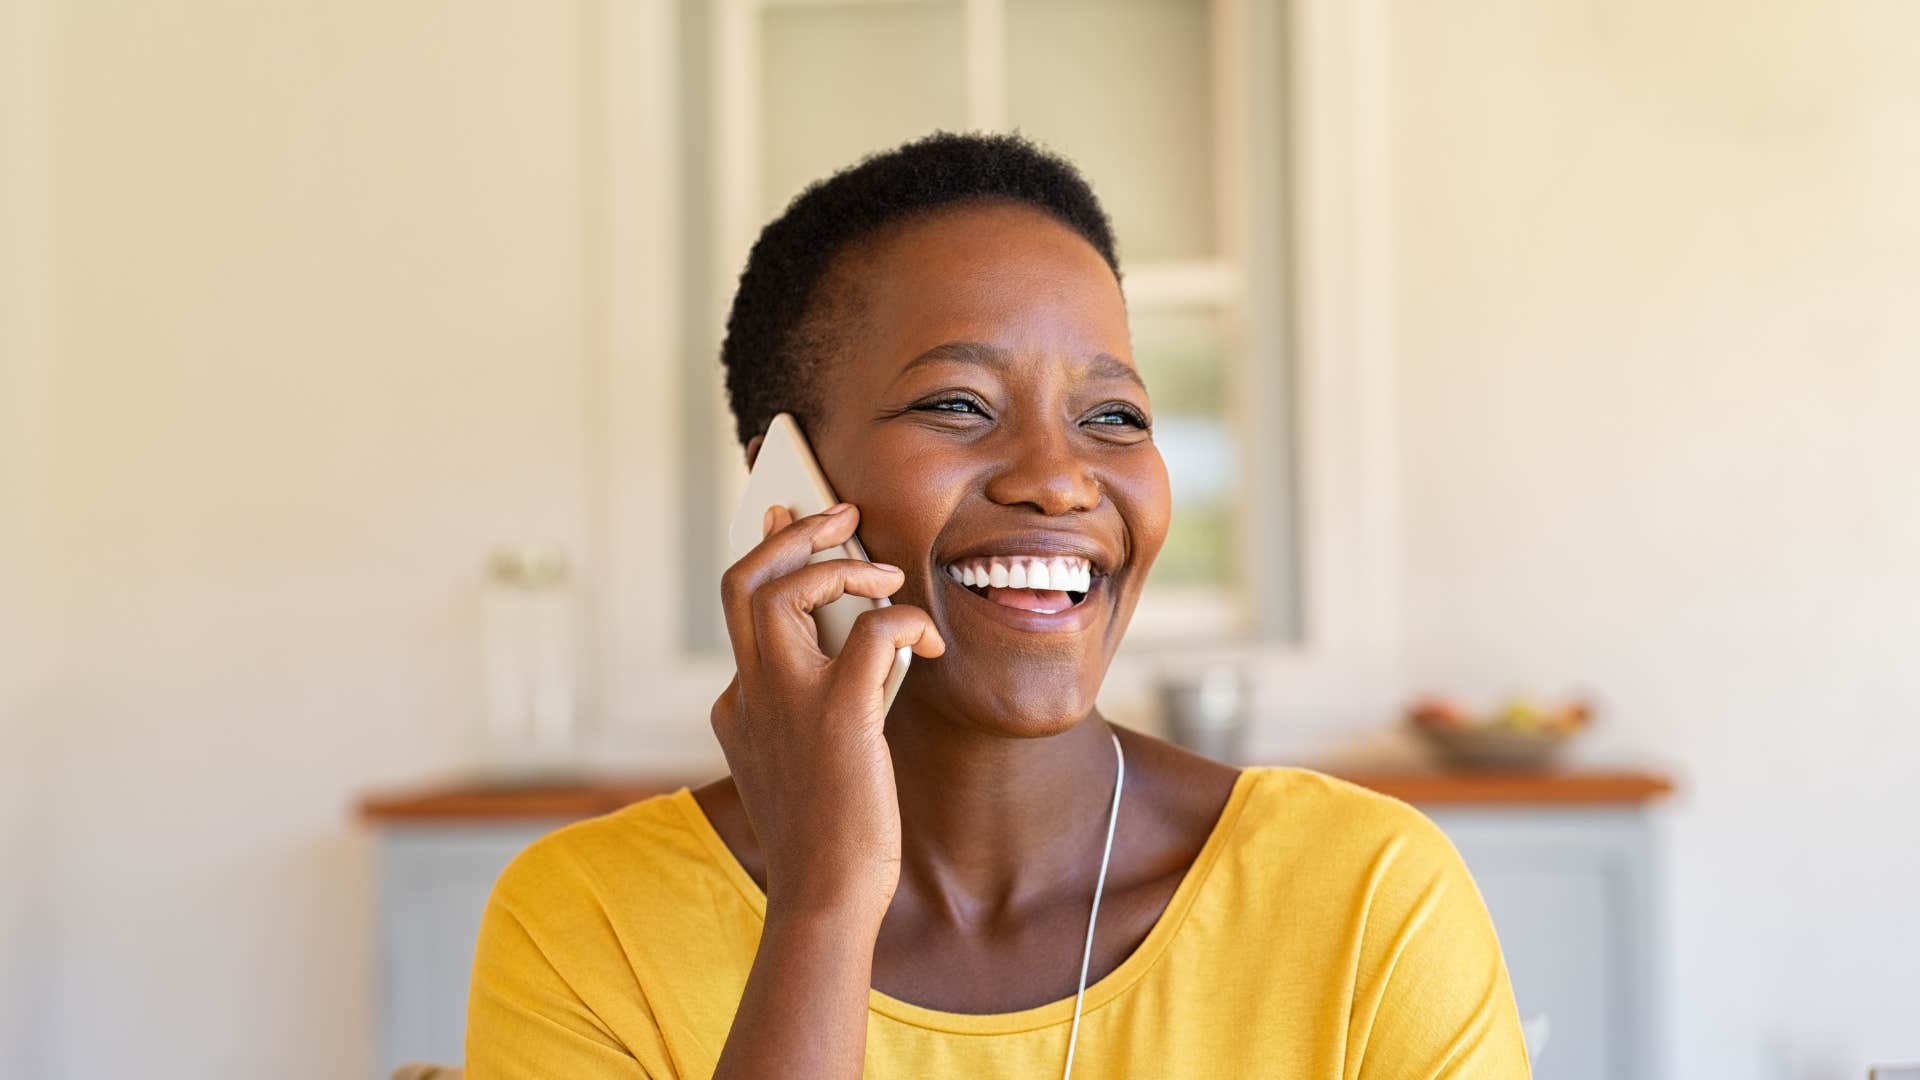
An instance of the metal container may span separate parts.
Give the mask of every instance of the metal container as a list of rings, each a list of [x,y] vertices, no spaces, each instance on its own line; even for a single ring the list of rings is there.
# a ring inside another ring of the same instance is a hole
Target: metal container
[[[1238,764],[1243,757],[1247,725],[1248,684],[1241,668],[1233,664],[1215,664],[1184,672],[1163,672],[1158,686],[1166,731],[1174,742],[1194,752],[1227,764]]]

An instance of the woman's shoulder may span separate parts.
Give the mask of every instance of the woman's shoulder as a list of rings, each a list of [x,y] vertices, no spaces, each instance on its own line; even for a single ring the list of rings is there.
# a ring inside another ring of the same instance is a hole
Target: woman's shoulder
[[[1302,766],[1248,766],[1249,804],[1257,803],[1263,813],[1336,818],[1351,826],[1397,829],[1431,827],[1432,823],[1421,811],[1403,800],[1332,774]]]
[[[1246,793],[1236,829],[1243,847],[1269,866],[1314,866],[1337,875],[1411,874],[1421,876],[1453,871],[1460,859],[1447,835],[1421,810],[1402,800],[1316,769],[1294,766],[1256,766],[1245,770]]]
[[[684,878],[689,867],[710,862],[710,855],[688,817],[685,804],[691,798],[686,788],[655,795],[606,814],[570,823],[540,837],[514,857],[496,880],[495,899],[549,913],[612,894],[636,900]]]
[[[1328,977],[1345,980],[1350,1023],[1359,1024],[1369,1069],[1378,1063],[1393,1073],[1432,1075],[1434,1062],[1449,1058],[1473,1075],[1525,1076],[1525,1057],[1511,987],[1490,915],[1470,871],[1447,835],[1429,816],[1402,800],[1306,767],[1260,768],[1239,861],[1240,880],[1219,897],[1226,910],[1216,921],[1234,925],[1236,943],[1264,933],[1287,957],[1315,956]]]
[[[646,1076],[674,1072],[660,1028],[690,1015],[730,1016],[755,953],[751,907],[732,893],[706,855],[699,835],[687,818],[688,790],[683,788],[548,832],[520,852],[500,874],[482,913],[469,992],[469,1060],[524,1060],[526,1046],[541,1045],[547,1053],[572,1054],[572,1072],[550,1060],[541,1075],[581,1075],[588,1058],[600,1069],[625,1054],[637,1057]]]

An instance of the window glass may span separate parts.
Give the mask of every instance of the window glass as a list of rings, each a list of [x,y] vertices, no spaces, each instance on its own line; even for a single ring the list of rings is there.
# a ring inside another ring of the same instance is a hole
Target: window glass
[[[1154,581],[1180,585],[1230,585],[1235,579],[1234,539],[1236,527],[1233,496],[1239,477],[1229,410],[1228,374],[1230,361],[1226,320],[1219,310],[1199,308],[1137,309],[1130,312],[1134,357],[1146,383],[1153,408],[1155,441],[1167,463],[1173,495],[1173,516],[1166,544],[1153,571]]]
[[[830,3],[771,6],[762,13],[760,97],[762,220],[770,220],[807,185],[871,153],[942,128],[955,131],[967,125],[964,65],[964,4],[949,2],[904,4]]]
[[[1204,0],[1009,0],[1005,7],[1008,123],[1065,154],[1090,178],[1115,225],[1123,261],[1203,258],[1215,254],[1215,159],[1211,5]]]

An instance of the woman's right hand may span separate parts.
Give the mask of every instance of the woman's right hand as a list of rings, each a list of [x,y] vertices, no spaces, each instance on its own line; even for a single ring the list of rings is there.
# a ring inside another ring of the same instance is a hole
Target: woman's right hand
[[[884,685],[898,647],[909,645],[917,656],[938,657],[945,647],[929,615],[917,606],[895,605],[861,613],[840,655],[830,658],[821,650],[810,611],[848,593],[873,598],[889,596],[905,582],[898,567],[846,558],[808,564],[812,554],[836,546],[854,534],[859,511],[843,502],[837,508],[795,521],[783,507],[770,508],[763,523],[764,540],[726,571],[722,579],[722,598],[737,674],[715,703],[710,717],[765,861],[770,914],[818,911],[882,918],[898,885],[901,850],[900,816],[891,760],[883,732],[886,709]]]

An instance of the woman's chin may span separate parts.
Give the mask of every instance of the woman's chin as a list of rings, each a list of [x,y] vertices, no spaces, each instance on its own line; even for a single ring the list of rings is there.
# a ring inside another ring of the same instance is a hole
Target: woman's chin
[[[1052,716],[1047,717],[1013,716],[997,717],[981,725],[987,730],[1002,737],[1013,739],[1041,739],[1061,734],[1077,725],[1085,717],[1083,713],[1071,718]]]
[[[1010,738],[1045,738],[1072,729],[1095,710],[1100,683],[1087,679],[1090,662],[1063,664],[1008,663],[1004,658],[983,671],[973,664],[954,664],[951,650],[947,656],[922,665],[918,660],[910,670],[891,719],[922,712],[945,717],[965,727]]]
[[[960,712],[978,728],[1011,738],[1046,738],[1068,731],[1083,721],[1095,708],[1094,696],[1073,694],[1010,700],[1003,698],[988,702],[962,702]]]

